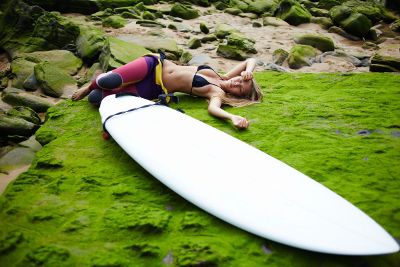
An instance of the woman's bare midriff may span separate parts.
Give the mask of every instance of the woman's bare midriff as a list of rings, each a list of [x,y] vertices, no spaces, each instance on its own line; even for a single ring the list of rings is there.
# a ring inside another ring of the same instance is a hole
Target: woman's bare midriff
[[[196,66],[181,66],[177,65],[171,61],[165,60],[163,64],[163,68],[162,77],[164,85],[168,90],[168,91],[172,93],[178,91],[188,93],[190,93],[191,86],[192,84],[192,80],[197,68]]]

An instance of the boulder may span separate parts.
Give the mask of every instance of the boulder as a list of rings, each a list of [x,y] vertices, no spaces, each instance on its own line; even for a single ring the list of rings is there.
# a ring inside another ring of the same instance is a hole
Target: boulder
[[[329,11],[328,10],[314,7],[312,8],[309,9],[309,10],[312,15],[316,17],[329,17],[330,15]]]
[[[248,11],[248,7],[250,5],[244,1],[246,0],[241,1],[243,0],[230,0],[229,3],[231,6],[232,7],[238,8],[239,9],[243,11],[243,12],[247,12]]]
[[[336,6],[338,6],[347,1],[349,0],[319,0],[317,6],[319,8],[329,10],[333,7]]]
[[[82,66],[83,64],[82,60],[74,55],[73,53],[67,50],[52,50],[48,51],[40,51],[29,53],[25,53],[20,55],[22,57],[32,62],[38,63],[42,62],[47,61],[52,64],[52,65],[61,69],[65,72],[71,75],[75,75]]]
[[[118,15],[113,15],[103,19],[102,21],[102,25],[105,27],[120,28],[124,27],[128,22],[126,19]]]
[[[238,14],[243,13],[241,12],[243,11],[238,8],[227,8],[223,10],[225,11],[223,12],[225,12],[232,15],[240,15]]]
[[[32,74],[26,78],[24,82],[23,83],[23,88],[27,90],[28,91],[35,91],[39,88],[39,84],[33,72],[32,73]]]
[[[397,19],[397,20],[390,24],[390,29],[395,32],[400,32],[400,19]]]
[[[276,17],[278,17],[284,20],[290,24],[296,26],[303,23],[309,23],[311,18],[311,14],[296,1],[294,0],[283,0],[280,4],[278,9],[276,13]]]
[[[41,120],[37,113],[32,109],[28,107],[22,106],[16,106],[6,112],[7,115],[16,117],[21,118],[27,121],[34,123],[34,124],[39,125],[41,122]]]
[[[157,19],[156,15],[155,15],[152,13],[146,10],[146,11],[143,12],[142,17],[145,20],[155,20]]]
[[[200,31],[205,34],[208,34],[209,33],[209,29],[205,23],[203,22],[201,22],[199,28],[200,26]]]
[[[266,14],[264,13],[270,14],[274,14],[278,7],[278,2],[280,1],[274,0],[257,0],[249,3],[247,10],[247,12],[250,12],[259,15]]]
[[[151,52],[142,46],[132,42],[128,42],[114,37],[109,37],[110,51],[108,57],[108,69],[113,69],[128,63],[146,54]],[[157,39],[160,40],[160,38]]]
[[[326,59],[324,58],[329,57],[335,57],[340,58],[350,63],[356,67],[363,67],[368,66],[368,58],[363,58],[363,60],[360,59],[352,55],[350,55],[346,53],[343,51],[330,51],[324,53],[319,56],[319,62],[324,63]]]
[[[37,96],[19,89],[13,88],[6,88],[2,93],[2,100],[7,103],[14,106],[24,106],[29,107],[35,111],[38,112],[46,112],[48,108],[54,105],[52,102],[44,97]]]
[[[281,26],[289,26],[289,23],[281,19],[273,17],[264,17],[263,20],[263,26],[272,26],[276,27]]]
[[[314,63],[317,53],[315,49],[311,46],[305,45],[295,45],[290,51],[289,53],[288,62],[289,67],[293,69],[298,69],[305,66],[310,66]]]
[[[354,12],[351,8],[347,6],[342,5],[333,7],[330,11],[330,15],[334,24],[338,25],[348,33],[356,36],[361,38],[365,37],[368,33],[372,25],[371,21],[364,15],[360,13]]]
[[[238,49],[235,46],[225,45],[220,44],[217,49],[217,54],[225,58],[237,60],[242,61],[249,57],[245,52]]]
[[[400,72],[400,57],[396,57],[387,55],[382,55],[378,52],[371,58],[370,71],[373,72]]]
[[[193,49],[195,49],[201,47],[201,40],[197,38],[196,39],[195,37],[191,39],[188,43],[188,48]]]
[[[272,56],[273,60],[273,63],[277,65],[281,66],[286,59],[288,58],[289,54],[288,52],[283,49],[279,48],[274,51]]]
[[[330,33],[335,33],[344,37],[350,40],[357,41],[361,40],[360,38],[356,36],[346,32],[346,31],[341,28],[336,26],[333,26],[328,29],[329,34]]]
[[[360,13],[352,13],[347,19],[343,20],[340,24],[343,29],[347,32],[351,34],[360,37],[366,37],[372,25],[371,21],[364,15]]]
[[[253,53],[253,54],[257,53],[257,51],[254,46],[255,42],[256,41],[249,38],[248,38],[242,34],[237,32],[234,32],[227,37],[227,44],[230,46],[235,47],[239,50],[243,51],[246,53]]]
[[[196,18],[200,16],[199,12],[195,9],[188,7],[182,4],[177,3],[172,6],[170,13],[171,16],[178,17],[184,19],[192,19]]]
[[[183,51],[179,60],[179,62],[184,63],[182,64],[187,64],[193,57],[189,52],[185,51],[184,52]]]
[[[299,35],[294,37],[294,41],[298,44],[308,45],[318,49],[323,52],[332,51],[335,49],[334,43],[332,39],[329,37],[316,34],[302,34],[304,35]]]
[[[76,81],[71,76],[66,73],[61,69],[55,66],[49,62],[46,61],[35,65],[34,69],[34,73],[37,80],[40,86],[45,94],[54,97],[60,97],[64,92],[67,87],[72,87],[76,86]]]
[[[215,29],[215,34],[218,38],[222,39],[235,32],[238,32],[238,30],[231,26],[227,24],[217,24],[216,28]]]
[[[76,49],[79,56],[85,61],[91,63],[97,61],[99,56],[102,52],[104,47],[108,45],[108,41],[103,32],[97,29],[89,27],[81,26],[80,29],[80,34],[76,40]]]
[[[4,137],[9,138],[9,136],[21,136],[28,137],[32,136],[37,129],[38,125],[20,118],[8,115],[3,115],[1,116],[0,117],[0,136]]]
[[[35,62],[28,61],[27,59],[23,58],[17,58],[11,62],[11,68],[14,78],[12,81],[12,85],[13,87],[22,89],[24,81],[30,76],[32,75],[34,68],[36,64]]]
[[[332,25],[333,27],[333,23],[331,19],[327,17],[312,17],[311,19],[311,23],[319,24],[322,28],[327,29],[329,29]]]
[[[218,40],[217,36],[214,34],[210,34],[205,36],[201,39],[202,44],[203,43],[213,42]]]

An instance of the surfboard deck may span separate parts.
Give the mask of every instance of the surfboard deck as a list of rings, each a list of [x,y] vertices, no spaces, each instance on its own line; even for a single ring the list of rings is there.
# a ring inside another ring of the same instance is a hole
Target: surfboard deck
[[[367,215],[346,200],[322,185],[286,164],[247,144],[217,129],[168,107],[155,105],[112,117],[105,124],[106,129],[117,143],[139,164],[156,178],[182,197],[211,214],[229,223],[256,235],[297,248],[324,253],[346,255],[375,255],[393,253],[399,251],[399,245],[385,230]],[[132,96],[116,97],[112,95],[103,99],[99,110],[103,121],[110,115],[153,103],[148,100]]]

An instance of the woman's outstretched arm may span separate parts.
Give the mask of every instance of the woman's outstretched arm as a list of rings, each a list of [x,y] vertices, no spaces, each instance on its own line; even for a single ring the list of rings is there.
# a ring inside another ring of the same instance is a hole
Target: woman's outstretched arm
[[[254,70],[256,65],[256,61],[254,58],[250,58],[240,63],[223,76],[226,79],[230,79],[237,76],[241,76],[246,80],[251,79],[252,77],[252,73]]]
[[[249,123],[246,118],[236,115],[230,113],[226,111],[221,108],[222,102],[220,98],[218,97],[211,97],[208,108],[209,115],[210,114],[223,120],[230,119],[234,126],[240,129],[244,129],[248,127]]]

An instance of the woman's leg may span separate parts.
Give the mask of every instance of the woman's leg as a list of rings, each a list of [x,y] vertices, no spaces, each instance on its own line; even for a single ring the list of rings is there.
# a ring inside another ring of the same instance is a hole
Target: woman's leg
[[[91,91],[88,96],[88,101],[92,104],[96,106],[99,106],[102,100],[103,96],[102,91],[98,89],[95,89]]]
[[[103,74],[99,75],[95,81],[97,86],[102,89],[111,90],[120,88],[126,86],[130,84],[136,83],[144,79],[148,72],[148,67],[146,61],[144,57],[141,57],[133,61],[111,71]]]

